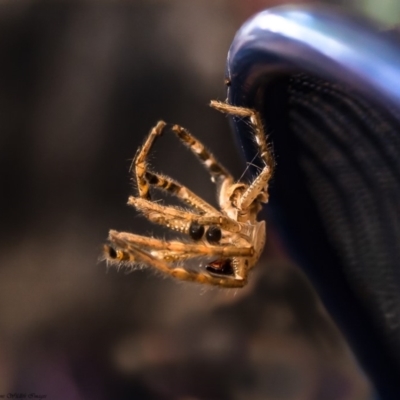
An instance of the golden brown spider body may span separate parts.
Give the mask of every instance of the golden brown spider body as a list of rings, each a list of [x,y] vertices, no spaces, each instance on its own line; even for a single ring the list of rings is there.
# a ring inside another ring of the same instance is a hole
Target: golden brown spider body
[[[219,209],[215,208],[182,185],[168,177],[149,171],[146,160],[156,138],[161,135],[166,126],[165,122],[161,121],[151,130],[143,145],[139,150],[132,164],[138,189],[138,197],[131,196],[128,202],[152,222],[163,225],[172,230],[185,234],[190,238],[190,242],[175,240],[164,240],[123,232],[109,231],[109,245],[105,245],[104,256],[110,264],[146,265],[178,279],[227,287],[243,287],[246,283],[249,272],[257,262],[263,250],[266,239],[266,221],[258,221],[257,216],[264,203],[268,202],[268,184],[274,168],[274,160],[265,138],[265,134],[260,116],[256,111],[219,102],[212,101],[211,106],[222,112],[248,119],[253,128],[254,137],[264,166],[254,181],[249,184],[236,182],[231,175],[200,142],[185,129],[177,125],[173,126],[172,130],[178,137],[200,160],[209,172],[212,180],[217,186]],[[169,192],[187,204],[188,210],[153,202],[149,198],[150,186]],[[194,269],[188,268],[188,262],[192,260],[203,260],[203,264]]]

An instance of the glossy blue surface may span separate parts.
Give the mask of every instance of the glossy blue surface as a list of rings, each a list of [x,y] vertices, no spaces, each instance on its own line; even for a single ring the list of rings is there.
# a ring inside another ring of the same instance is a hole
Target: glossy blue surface
[[[400,62],[399,43],[395,37],[380,33],[379,27],[375,26],[369,21],[335,12],[329,9],[321,8],[284,6],[261,12],[244,24],[235,37],[228,54],[227,75],[231,82],[228,99],[234,104],[241,104],[243,97],[260,76],[266,73],[281,72],[285,69],[301,69],[327,78],[334,79],[350,84],[361,92],[375,95],[377,99],[386,102],[390,101],[396,105],[400,104]]]
[[[391,109],[400,110],[400,43],[396,34],[385,31],[373,23],[357,16],[347,14],[337,9],[333,9],[310,6],[284,6],[264,11],[258,14],[245,23],[235,36],[229,52],[227,61],[228,101],[232,104],[240,106],[255,107],[261,88],[268,95],[268,85],[280,78],[293,72],[304,72],[332,81],[347,85],[366,98]],[[386,347],[380,340],[379,336],[372,332],[368,317],[354,312],[357,308],[357,301],[362,302],[345,283],[341,286],[342,277],[333,273],[329,278],[323,277],[320,271],[322,264],[327,272],[329,262],[333,271],[336,261],[319,259],[316,255],[302,254],[301,248],[295,250],[298,259],[308,274],[317,276],[316,281],[323,282],[318,289],[323,301],[346,335],[362,365],[374,381],[383,400],[400,398],[399,370],[400,360],[393,360]],[[242,120],[233,118],[233,125],[249,161],[254,156],[249,139],[249,128]],[[293,237],[288,240],[289,246],[295,247],[299,238]],[[282,230],[290,231],[293,226]],[[330,279],[336,282],[330,285]],[[280,133],[275,131],[272,136]]]

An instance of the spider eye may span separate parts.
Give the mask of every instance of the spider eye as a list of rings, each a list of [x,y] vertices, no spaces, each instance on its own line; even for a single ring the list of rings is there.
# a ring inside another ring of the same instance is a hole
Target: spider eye
[[[205,229],[203,228],[205,227],[196,223],[192,223],[190,226],[189,230],[189,234],[192,239],[198,241],[196,240],[200,240],[203,237]]]
[[[215,243],[219,242],[222,236],[220,228],[216,226],[210,226],[207,231],[206,234],[206,238],[209,243]]]

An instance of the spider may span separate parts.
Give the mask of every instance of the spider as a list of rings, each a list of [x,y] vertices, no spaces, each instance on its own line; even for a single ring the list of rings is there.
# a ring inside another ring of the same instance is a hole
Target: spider
[[[149,266],[169,276],[182,280],[231,288],[243,287],[246,283],[249,272],[257,262],[263,250],[266,239],[266,221],[257,221],[257,215],[262,207],[262,203],[268,203],[268,186],[275,164],[274,159],[266,141],[261,117],[257,111],[212,100],[209,105],[220,112],[247,119],[252,127],[255,140],[264,165],[257,177],[249,184],[235,181],[231,175],[200,142],[183,127],[174,124],[171,129],[177,136],[200,160],[211,175],[211,179],[216,185],[220,210],[215,208],[175,180],[149,170],[146,160],[157,137],[163,133],[167,126],[164,121],[160,121],[152,128],[143,145],[138,151],[132,165],[139,195],[129,197],[128,204],[134,207],[153,223],[160,224],[170,229],[188,235],[189,241],[166,240],[113,230],[109,232],[109,244],[104,246],[104,258],[111,264],[142,265]],[[187,209],[164,205],[150,200],[150,186],[165,191],[175,196],[187,205]],[[188,267],[192,259],[198,264],[195,269]],[[199,259],[204,261],[200,266]]]

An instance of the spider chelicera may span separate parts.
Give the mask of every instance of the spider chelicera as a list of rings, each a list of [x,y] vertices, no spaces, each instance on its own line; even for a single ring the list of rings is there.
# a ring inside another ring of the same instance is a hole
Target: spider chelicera
[[[272,153],[267,143],[261,117],[257,111],[212,100],[210,105],[218,111],[248,120],[253,129],[254,137],[263,166],[256,178],[249,184],[235,181],[231,175],[200,142],[185,129],[177,125],[172,126],[172,130],[177,136],[198,158],[209,172],[217,188],[219,209],[215,208],[185,187],[169,177],[150,171],[146,161],[156,138],[162,134],[166,127],[166,123],[160,120],[151,130],[143,145],[138,151],[132,165],[138,190],[138,195],[129,197],[128,204],[134,207],[151,221],[187,235],[190,240],[186,242],[178,240],[166,240],[111,230],[109,234],[109,244],[104,246],[104,257],[110,264],[125,265],[146,265],[178,279],[225,287],[241,287],[246,284],[249,272],[258,261],[266,241],[266,221],[258,221],[257,216],[263,204],[268,202],[268,186],[275,164]],[[150,200],[150,186],[166,191],[180,199],[187,205],[187,209],[164,205]],[[189,260],[195,260],[199,267],[193,268],[188,267]]]

